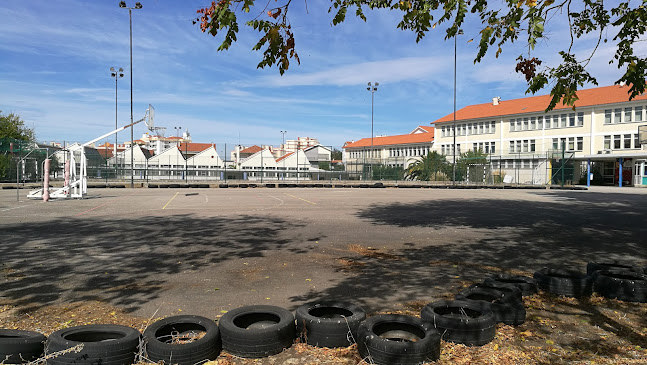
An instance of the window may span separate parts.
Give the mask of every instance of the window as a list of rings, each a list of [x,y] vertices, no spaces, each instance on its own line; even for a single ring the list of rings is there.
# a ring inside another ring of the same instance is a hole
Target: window
[[[523,131],[528,130],[529,125],[529,121],[528,118],[524,118],[523,121]]]
[[[510,130],[511,132],[516,130],[516,123],[515,119],[510,119],[509,123],[510,125]]]
[[[577,112],[577,126],[583,126],[584,122],[584,114],[583,112],[579,112],[578,114]]]
[[[575,138],[573,137],[569,137],[568,139],[568,143],[567,150],[570,151],[574,151],[575,149]]]
[[[575,117],[575,113],[570,113],[569,116],[569,127],[574,127],[576,124]]]
[[[635,121],[639,121],[638,122],[643,120],[642,114],[642,110],[643,110],[642,106],[636,106],[634,109],[634,117]]]
[[[534,139],[532,139],[531,141],[530,139],[530,143],[529,150],[531,152],[535,152],[536,150],[536,143]]]
[[[605,116],[604,123],[607,124],[611,124],[612,112],[612,110],[608,109],[609,110],[605,110]]]
[[[493,155],[496,152],[495,143],[496,142],[491,142],[490,145],[490,151]],[[639,135],[636,135],[636,141],[638,140],[637,136]]]
[[[562,114],[560,117],[561,122],[560,124],[562,128],[565,128],[567,125],[567,114]]]
[[[521,119],[517,119],[516,122],[516,129],[517,131],[521,131],[522,129],[523,120]]]
[[[514,153],[516,152],[515,149],[515,141],[510,141],[509,144],[509,151],[510,153]]]
[[[552,128],[559,128],[559,116],[557,115],[553,115],[552,118]]]
[[[537,120],[537,129],[541,130],[542,128],[543,130],[543,123],[544,117],[542,116],[543,117],[538,117]]]
[[[614,109],[614,117],[612,123],[620,123],[621,121],[622,109],[620,108],[616,108],[618,109]]]
[[[627,123],[632,122],[632,108],[625,108],[624,122],[626,122]]]
[[[494,121],[491,122],[490,131],[492,133],[496,133],[496,122]]]
[[[559,148],[559,140],[557,138],[553,138],[552,141],[552,149],[554,150],[558,150]]]
[[[583,137],[577,137],[576,142],[576,150],[578,151],[582,151],[583,149]]]
[[[621,147],[621,135],[614,135],[614,143],[613,148],[616,149],[620,149]]]
[[[634,148],[639,148],[641,147],[639,139],[639,134],[634,134]]]
[[[631,145],[632,135],[630,134],[625,134],[624,137],[624,148],[627,149],[631,149]]]
[[[604,144],[603,142],[604,149],[609,150],[611,149],[611,136],[604,136]]]
[[[478,134],[483,134],[484,132],[484,127],[483,123],[478,123]]]
[[[530,120],[530,124],[529,126],[530,130],[535,130],[536,128],[536,117],[531,117]]]
[[[523,140],[522,151],[523,152],[528,152],[529,145],[529,141],[527,140]]]

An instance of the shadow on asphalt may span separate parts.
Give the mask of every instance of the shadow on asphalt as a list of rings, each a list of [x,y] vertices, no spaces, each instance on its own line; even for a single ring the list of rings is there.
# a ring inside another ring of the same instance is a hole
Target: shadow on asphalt
[[[464,284],[479,281],[495,272],[523,272],[529,275],[543,267],[567,267],[585,272],[586,262],[612,259],[643,266],[647,265],[647,195],[580,193],[575,192],[538,193],[538,195],[549,194],[553,201],[485,199],[448,199],[426,200],[415,203],[374,204],[356,212],[357,217],[377,226],[408,228],[429,227],[431,238],[452,234],[452,228],[459,230],[470,229],[472,239],[449,239],[449,244],[434,243],[432,239],[429,245],[417,244],[394,252],[390,255],[364,255],[351,253],[339,259],[347,265],[340,265],[338,269],[347,273],[345,279],[322,291],[313,291],[290,299],[297,303],[323,298],[352,299],[363,304],[367,310],[386,310],[388,303],[404,303],[420,300],[428,302],[458,291]]]
[[[233,218],[212,217],[206,218],[189,215],[173,215],[163,217],[76,219],[72,221],[60,219],[34,225],[19,224],[4,226],[0,248],[0,296],[10,299],[24,311],[35,309],[58,300],[72,297],[76,300],[106,300],[134,312],[144,303],[159,298],[166,283],[166,276],[235,258],[263,257],[263,251],[280,249],[290,241],[279,237],[281,231],[299,227],[300,223],[266,216],[237,216]],[[298,252],[299,248],[291,248],[291,252]]]

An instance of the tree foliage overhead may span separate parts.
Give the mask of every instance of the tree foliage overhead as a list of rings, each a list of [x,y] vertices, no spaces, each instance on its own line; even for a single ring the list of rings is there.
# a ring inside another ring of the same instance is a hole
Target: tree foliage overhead
[[[35,134],[33,129],[25,127],[24,122],[19,116],[12,113],[5,115],[0,110],[0,139],[13,139],[27,141],[35,141]]]
[[[402,13],[402,17],[396,28],[414,32],[417,43],[438,26],[444,25],[445,40],[455,37],[467,20],[481,22],[480,38],[474,62],[480,62],[490,51],[498,58],[505,46],[517,42],[525,42],[528,51],[518,57],[515,71],[524,74],[528,85],[526,93],[535,93],[547,86],[551,87],[552,98],[547,110],[553,109],[559,102],[573,106],[578,99],[576,91],[588,82],[597,85],[597,79],[586,69],[600,44],[610,41],[617,45],[614,56],[608,63],[615,65],[625,73],[615,82],[630,84],[629,95],[631,99],[644,92],[647,75],[647,57],[635,53],[634,44],[644,39],[647,28],[647,8],[643,5],[646,1],[633,1],[605,2],[601,0],[502,0],[498,1],[474,0],[330,0],[329,12],[332,16],[332,24],[337,25],[344,22],[349,11],[366,22],[365,10],[386,9]],[[292,0],[220,0],[198,11],[199,17],[193,22],[200,24],[201,30],[216,36],[224,32],[224,39],[217,50],[227,50],[236,39],[239,28],[237,14],[255,12],[259,15],[245,24],[261,33],[261,38],[252,49],[259,50],[264,48],[262,60],[258,63],[259,68],[277,66],[281,75],[289,69],[290,59],[299,60],[295,45],[295,37],[288,18],[288,13]],[[547,39],[546,24],[565,16],[570,28],[568,49],[560,50],[561,64],[554,66],[543,66],[543,61],[534,56],[533,52],[538,42]],[[594,38],[596,43],[592,52],[579,59],[573,49],[577,40]]]

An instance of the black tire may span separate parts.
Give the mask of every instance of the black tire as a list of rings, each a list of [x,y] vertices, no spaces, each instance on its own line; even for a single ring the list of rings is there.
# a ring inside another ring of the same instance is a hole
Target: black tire
[[[493,289],[501,291],[514,298],[519,302],[522,303],[522,297],[523,297],[521,289],[516,286],[512,284],[505,283],[491,280],[487,283],[477,283],[473,284],[468,288],[474,288]]]
[[[381,365],[398,365],[419,364],[438,360],[440,356],[440,335],[431,323],[427,323],[416,317],[402,315],[388,314],[368,318],[359,325],[357,342],[360,356],[370,363]]]
[[[632,271],[641,272],[642,270],[638,267],[630,265],[620,263],[616,261],[601,261],[597,262],[589,262],[587,265],[587,276],[593,276],[596,271],[607,270],[611,270]]]
[[[537,282],[535,279],[525,276],[515,275],[502,274],[498,274],[484,280],[484,284],[492,284],[493,281],[502,283],[515,285],[517,287],[521,290],[523,296],[528,296],[537,293],[538,289]]]
[[[578,271],[565,269],[556,269],[544,268],[534,273],[534,277],[537,281],[539,287],[544,290],[552,294],[578,298],[591,296],[592,292],[592,282],[591,278],[585,274]]]
[[[495,316],[496,321],[509,325],[517,326],[525,323],[526,311],[523,305],[514,296],[498,290],[490,288],[469,288],[462,291],[455,296],[455,300],[462,300],[475,301],[485,310],[491,310]]]
[[[647,276],[633,271],[611,270],[604,270],[595,272],[593,278],[595,291],[604,297],[616,299],[629,302],[634,302],[647,303]]]
[[[428,304],[422,309],[421,314],[422,320],[429,322],[437,329],[443,340],[451,342],[464,344],[470,346],[482,346],[492,341],[496,333],[496,320],[492,311],[485,308],[480,304],[472,301],[462,301],[454,300],[452,301],[442,300]]]
[[[230,186],[227,184],[219,184],[219,188],[227,188]]]
[[[276,188],[276,184],[268,183],[264,185],[266,186],[264,187],[269,188]]]
[[[0,362],[7,364],[17,364],[29,362],[37,359],[43,355],[46,337],[38,332],[6,329],[0,329]]]
[[[320,301],[303,305],[298,308],[295,315],[296,319],[297,333],[302,341],[312,346],[333,348],[338,347],[347,347],[354,344],[357,337],[357,330],[360,323],[366,319],[366,313],[361,307],[351,303],[346,302],[328,301]]]
[[[159,188],[159,184],[148,184],[148,188]]]
[[[147,358],[157,363],[161,361],[166,364],[192,365],[207,360],[215,360],[220,353],[222,348],[218,326],[215,322],[207,318],[193,315],[182,315],[165,318],[150,325],[143,333]],[[173,343],[173,336],[185,336],[200,333],[204,333],[203,337],[188,343]]]
[[[64,354],[47,360],[48,364],[56,365],[77,363],[111,365],[129,365],[134,363],[141,336],[140,332],[132,328],[118,325],[85,325],[58,330],[50,335],[47,340],[47,354],[65,350],[80,344],[84,345],[81,352]]]
[[[169,184],[169,188],[179,188],[181,187],[180,184]]]
[[[294,317],[290,311],[279,307],[266,305],[254,305],[238,308],[228,312],[221,317],[219,324],[223,348],[228,352],[239,357],[250,358],[260,358],[278,354],[293,344],[296,336],[296,330]]]

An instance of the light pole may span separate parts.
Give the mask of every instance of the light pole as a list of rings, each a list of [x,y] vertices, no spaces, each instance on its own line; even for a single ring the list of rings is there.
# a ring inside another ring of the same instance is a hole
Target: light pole
[[[118,71],[113,67],[110,68],[111,73],[111,77],[115,77],[115,129],[118,129],[118,116],[117,112],[118,108],[117,97],[117,83],[118,79],[124,76],[123,72],[123,68],[119,67]],[[113,156],[115,160],[115,179],[117,175],[117,148],[118,140],[117,133],[115,133],[115,142]]]
[[[179,148],[179,136],[182,127],[181,126],[179,127],[174,127],[174,128],[176,131],[176,137],[177,137],[176,141],[176,145],[178,152],[182,153],[181,152]],[[177,155],[176,156],[176,174],[177,176],[177,171],[178,165],[177,167],[178,162]]]
[[[452,129],[453,139],[453,173],[452,184],[455,185],[456,179],[456,94],[457,64],[457,36],[463,34],[463,30],[459,29],[454,37],[454,68],[453,91],[453,125]]]
[[[133,124],[134,120],[133,115],[133,75],[132,52],[132,9],[142,9],[142,4],[137,1],[134,7],[127,7],[125,1],[120,1],[119,7],[128,9],[129,13],[130,29],[130,114],[131,124],[130,128],[131,150],[131,188],[134,188],[134,133]]]
[[[288,131],[281,130],[280,132],[282,135],[282,156],[280,157],[284,157],[286,153],[285,152],[285,135],[287,132]],[[285,158],[283,158],[283,180],[285,180],[285,173],[286,175],[285,166]]]
[[[374,94],[377,90],[379,84],[377,81],[373,86],[371,82],[368,82],[368,85],[367,90],[371,92],[371,147],[370,151],[371,157],[371,169],[370,173],[372,174],[372,161],[374,144],[373,141],[374,131],[373,127],[374,115]]]

